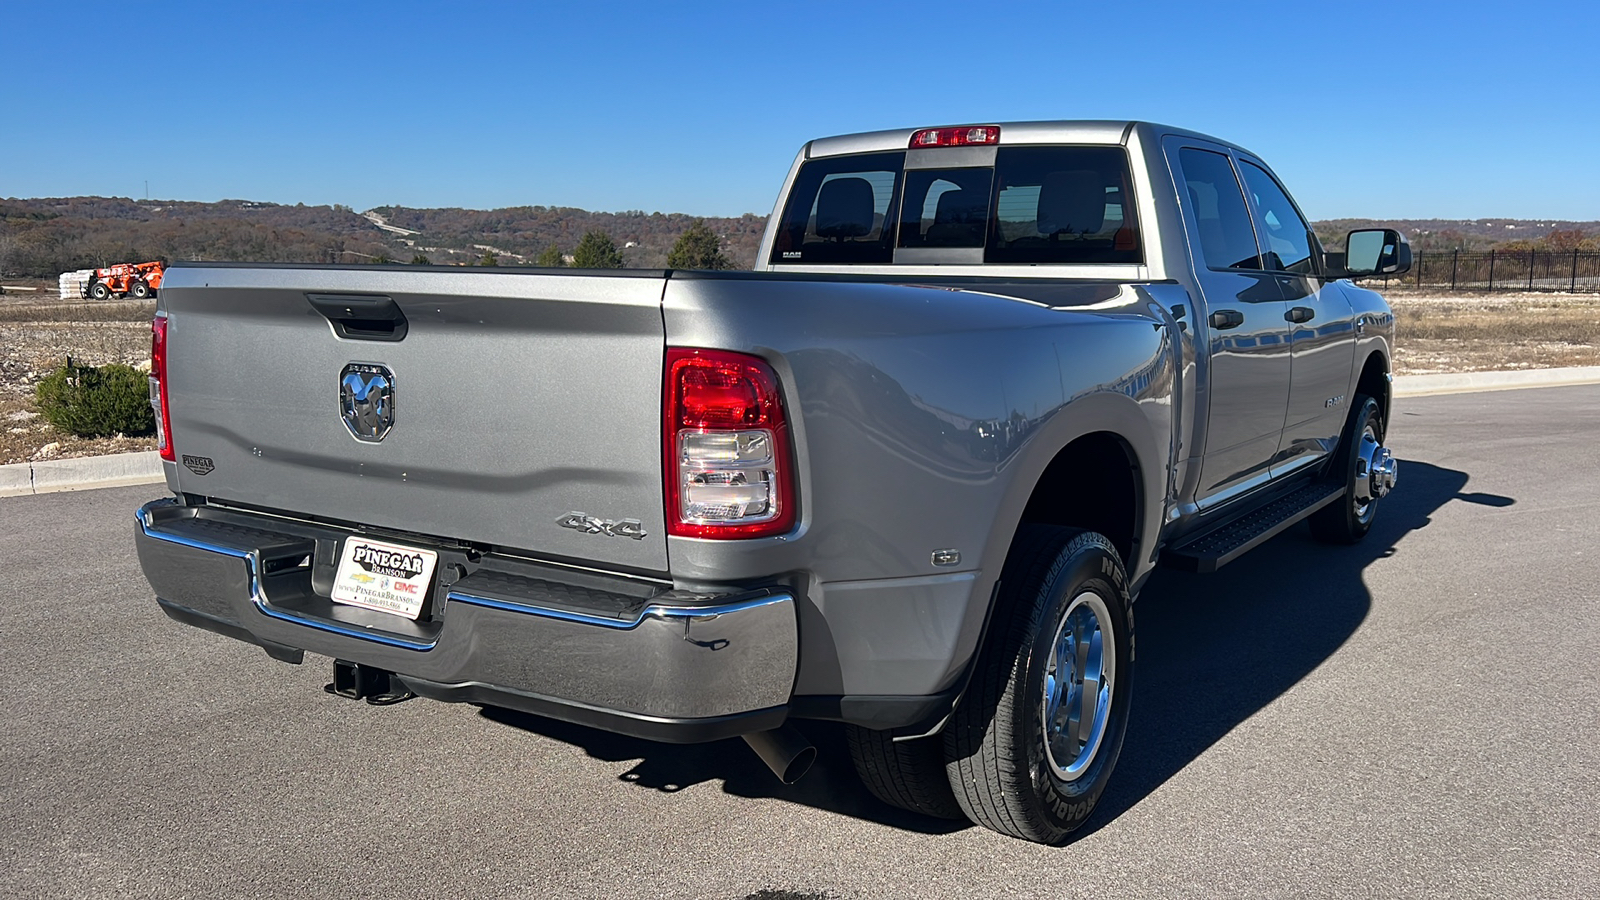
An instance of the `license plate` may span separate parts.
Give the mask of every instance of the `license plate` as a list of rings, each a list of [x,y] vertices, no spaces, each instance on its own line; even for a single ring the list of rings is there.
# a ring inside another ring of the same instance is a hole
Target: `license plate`
[[[352,535],[345,542],[331,596],[332,601],[416,619],[420,614],[437,560],[435,551],[402,546]]]

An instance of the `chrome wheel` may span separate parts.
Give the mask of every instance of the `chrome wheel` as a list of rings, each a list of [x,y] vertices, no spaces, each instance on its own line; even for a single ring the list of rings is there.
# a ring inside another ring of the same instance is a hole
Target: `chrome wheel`
[[[1353,511],[1357,519],[1366,522],[1373,513],[1373,503],[1387,494],[1394,486],[1397,480],[1397,464],[1389,450],[1381,445],[1377,436],[1375,423],[1369,420],[1364,427],[1357,450],[1351,496]]]
[[[1350,544],[1361,540],[1369,531],[1377,515],[1378,501],[1391,491],[1397,481],[1397,461],[1381,441],[1385,431],[1382,409],[1377,399],[1357,393],[1351,409],[1349,420],[1336,452],[1329,460],[1328,481],[1332,484],[1344,483],[1345,495],[1339,502],[1331,503],[1314,512],[1310,518],[1311,533],[1320,541],[1337,544]]]
[[[1089,769],[1103,741],[1110,714],[1116,663],[1115,642],[1107,602],[1096,593],[1085,591],[1072,600],[1057,627],[1044,680],[1043,717],[1044,744],[1048,760],[1058,778],[1071,783]]]
[[[1135,626],[1127,576],[1117,549],[1103,534],[1027,522],[1018,531],[1002,571],[995,618],[963,702],[956,706],[943,735],[947,780],[957,804],[971,821],[1013,837],[1055,844],[1088,821],[1111,778],[1125,738],[1136,666],[1133,654]]]

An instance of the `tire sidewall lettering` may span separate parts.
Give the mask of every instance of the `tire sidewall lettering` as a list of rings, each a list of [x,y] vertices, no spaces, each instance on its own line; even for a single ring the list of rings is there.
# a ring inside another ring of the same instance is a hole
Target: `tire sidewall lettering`
[[[1035,613],[1035,631],[1026,662],[1019,674],[1026,679],[1022,696],[1026,712],[1026,763],[1041,813],[1063,831],[1077,827],[1090,815],[1106,784],[1120,750],[1129,696],[1127,678],[1131,673],[1131,610],[1121,563],[1096,541],[1079,545],[1080,538],[1067,546],[1076,548],[1072,558],[1055,573],[1042,597],[1048,598]],[[1114,620],[1101,626],[1111,628],[1118,666],[1113,685],[1111,721],[1107,726],[1105,741],[1088,770],[1071,783],[1059,778],[1046,753],[1042,712],[1044,675],[1050,659],[1057,626],[1072,599],[1087,591],[1102,597]]]

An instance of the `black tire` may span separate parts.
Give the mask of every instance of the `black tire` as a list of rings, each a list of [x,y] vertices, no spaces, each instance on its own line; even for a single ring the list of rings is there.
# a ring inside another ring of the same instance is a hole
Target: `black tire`
[[[1110,779],[1125,736],[1132,688],[1134,639],[1132,603],[1121,558],[1108,539],[1096,533],[1053,526],[1028,525],[1020,529],[1002,573],[1002,587],[990,633],[966,695],[945,732],[946,771],[957,802],[971,821],[1012,837],[1043,843],[1059,843],[1088,819]],[[1083,605],[1090,594],[1105,615],[1101,630],[1110,629],[1114,669],[1107,675],[1109,708],[1091,753],[1086,744],[1077,760],[1082,768],[1068,780],[1046,748],[1045,721],[1046,678],[1067,613]]]
[[[148,284],[142,281],[136,281],[131,288],[131,296],[136,299],[141,300],[148,298],[152,294]]]
[[[845,730],[851,758],[860,779],[871,793],[886,804],[913,812],[945,819],[963,819],[965,815],[953,796],[946,774],[942,738],[937,736],[895,743],[889,733],[846,724]]]
[[[1362,434],[1371,425],[1380,444],[1383,440],[1385,429],[1381,408],[1374,398],[1357,393],[1351,407],[1351,414],[1329,472],[1330,478],[1336,482],[1342,479],[1346,490],[1345,496],[1312,514],[1309,520],[1313,536],[1324,543],[1351,544],[1358,542],[1368,533],[1375,518],[1380,500],[1374,498],[1364,505],[1357,500],[1355,486]]]
[[[111,292],[108,286],[102,282],[96,282],[89,287],[89,298],[99,301],[107,300],[110,296]]]

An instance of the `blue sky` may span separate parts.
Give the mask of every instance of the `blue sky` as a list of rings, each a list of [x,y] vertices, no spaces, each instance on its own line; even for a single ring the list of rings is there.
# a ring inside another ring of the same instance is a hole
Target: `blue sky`
[[[833,3],[91,3],[10,1],[4,13],[5,54],[0,76],[0,196],[113,195],[160,198],[483,208],[530,204],[723,215],[768,211],[796,149],[811,137],[892,127],[1053,118],[1142,118],[1231,138],[1268,159],[1311,217],[1600,218],[1600,3],[1302,3],[1293,2]]]

